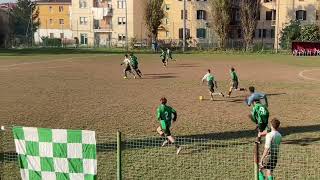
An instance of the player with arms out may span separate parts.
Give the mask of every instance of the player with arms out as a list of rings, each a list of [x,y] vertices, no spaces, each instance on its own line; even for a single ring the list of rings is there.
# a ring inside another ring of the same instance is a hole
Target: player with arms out
[[[257,92],[255,91],[255,87],[251,86],[249,88],[250,95],[245,101],[248,106],[251,106],[253,104],[254,100],[260,100],[262,104],[266,105],[267,108],[268,106],[268,102],[267,95],[263,93],[259,92]]]
[[[167,139],[163,142],[162,146],[164,146],[169,143],[174,144],[177,149],[177,154],[179,154],[181,150],[181,148],[178,144],[177,146],[175,139],[171,134],[170,130],[172,121],[175,122],[177,118],[177,112],[171,107],[167,105],[167,99],[164,97],[163,96],[160,100],[161,104],[160,105],[157,109],[157,120],[159,121],[160,125],[157,129],[157,131],[160,135],[161,136],[166,136]]]
[[[273,180],[273,172],[276,167],[278,159],[280,145],[282,140],[282,136],[281,135],[278,131],[280,126],[280,121],[275,118],[271,120],[271,132],[269,132],[266,136],[266,138],[264,150],[259,164],[260,168],[259,175],[259,180],[265,180],[265,176],[266,174],[267,179],[269,180]],[[265,175],[264,175],[263,171],[265,171]]]
[[[268,109],[265,105],[261,104],[259,100],[255,100],[254,102],[254,106],[253,106],[251,114],[250,113],[249,118],[257,125],[258,135],[258,141],[260,144],[261,137],[266,135],[268,129],[268,125],[269,113]]]
[[[215,100],[213,98],[214,95],[222,95],[220,96],[224,97],[224,94],[220,92],[221,93],[215,93],[214,90],[215,87],[218,88],[217,83],[214,78],[215,77],[211,74],[211,70],[209,69],[208,69],[206,74],[203,77],[201,82],[203,85],[204,81],[207,81],[208,88],[211,99],[211,101]]]
[[[140,78],[142,78],[142,74],[138,66],[139,62],[138,63],[138,58],[132,53],[130,53],[130,61],[132,69]]]
[[[231,78],[231,86],[228,93],[228,97],[230,97],[233,89],[236,91],[246,91],[246,89],[244,88],[239,88],[238,85],[239,87],[239,82],[237,74],[235,71],[235,68],[233,67],[232,66],[230,70]]]

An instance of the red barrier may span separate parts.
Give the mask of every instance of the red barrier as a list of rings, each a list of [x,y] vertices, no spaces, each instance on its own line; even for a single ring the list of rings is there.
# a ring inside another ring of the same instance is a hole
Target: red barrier
[[[320,42],[292,42],[292,51],[293,55],[298,56],[320,56]]]

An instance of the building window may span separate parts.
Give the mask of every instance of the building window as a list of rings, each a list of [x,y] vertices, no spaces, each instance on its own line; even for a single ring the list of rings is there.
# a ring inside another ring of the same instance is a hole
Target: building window
[[[257,20],[260,20],[260,9],[257,13]]]
[[[81,33],[80,36],[80,44],[86,45],[87,43],[88,45],[88,35],[84,33]]]
[[[79,3],[79,7],[82,8],[86,8],[87,7],[87,3],[86,0],[80,0]]]
[[[271,29],[270,33],[270,37],[273,38],[275,38],[275,30],[273,29]]]
[[[49,24],[52,25],[53,23],[53,19],[49,19]]]
[[[206,29],[202,28],[198,28],[200,29],[197,29],[197,38],[203,39],[206,38]]]
[[[164,24],[168,25],[169,23],[169,19],[167,18],[164,19]]]
[[[266,11],[266,20],[272,20],[272,11]]]
[[[54,34],[52,33],[50,33],[49,36],[50,38],[54,38]]]
[[[53,9],[52,6],[49,6],[49,12],[51,13]]]
[[[165,5],[165,10],[168,11],[170,10],[170,5],[168,4]]]
[[[126,4],[124,3],[127,3],[123,0],[119,0],[118,2],[117,0],[117,5],[118,9],[125,9],[126,8]]]
[[[60,38],[63,39],[64,37],[64,33],[60,33]]]
[[[59,23],[60,25],[64,24],[64,19],[59,19]]]
[[[183,28],[179,28],[179,39],[183,39]],[[190,38],[190,29],[187,29],[186,27],[186,39]]]
[[[118,23],[119,25],[126,24],[126,18],[124,17],[118,17]]]
[[[203,19],[201,20],[206,20],[206,11],[202,10],[197,10],[197,18],[198,20]]]
[[[188,19],[188,11],[186,9],[185,14],[185,19]],[[184,15],[183,14],[183,10],[181,10],[181,18],[182,20]]]
[[[126,36],[123,34],[118,34],[118,40],[120,41],[122,41],[126,40]]]
[[[241,29],[237,29],[237,34],[238,38],[242,38],[242,33]]]
[[[267,37],[267,31],[268,30],[264,29],[262,31],[262,37],[265,38]]]
[[[166,31],[166,36],[167,38],[170,37],[170,32],[168,31]]]
[[[320,10],[316,10],[316,20],[320,20]]]
[[[296,20],[306,20],[307,12],[304,10],[300,10],[296,11]]]
[[[59,12],[63,12],[64,8],[63,6],[59,6]]]
[[[86,17],[80,17],[80,25],[87,25],[88,21],[88,18]]]

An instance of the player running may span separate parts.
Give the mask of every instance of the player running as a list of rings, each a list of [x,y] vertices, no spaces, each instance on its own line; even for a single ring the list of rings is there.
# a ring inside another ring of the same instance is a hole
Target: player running
[[[161,136],[166,136],[167,139],[163,142],[162,147],[169,143],[174,144],[177,149],[177,154],[179,154],[181,150],[181,147],[174,142],[176,142],[174,137],[171,134],[170,129],[172,121],[175,122],[177,118],[177,112],[171,107],[166,105],[167,103],[167,99],[164,97],[163,96],[160,100],[161,104],[160,105],[157,109],[157,120],[159,121],[160,125],[157,129],[157,131],[160,135]]]
[[[260,100],[262,104],[266,105],[267,108],[268,106],[268,104],[267,95],[263,93],[257,92],[255,92],[255,87],[251,86],[249,88],[250,95],[245,101],[248,106],[251,106],[252,105],[254,100]]]
[[[161,55],[160,55],[163,65],[163,67],[166,67],[168,63],[167,64],[167,60],[166,55],[167,55],[165,51],[162,49],[161,50]]]
[[[142,74],[139,68],[138,67],[139,62],[138,64],[138,58],[132,53],[130,53],[130,62],[132,69],[135,73],[136,74],[141,78],[142,78]]]
[[[266,136],[266,138],[264,150],[259,164],[260,168],[259,175],[259,180],[265,180],[265,176],[264,175],[263,170],[265,170],[265,174],[268,180],[273,180],[273,172],[276,167],[278,158],[280,145],[282,140],[282,136],[281,135],[278,131],[280,126],[280,121],[275,118],[271,120],[271,132],[269,132]]]
[[[220,96],[224,97],[224,95],[221,91],[220,93],[215,93],[214,91],[214,87],[218,88],[217,83],[214,78],[215,77],[211,74],[211,70],[209,68],[207,72],[203,77],[202,80],[202,85],[206,79],[208,87],[208,88],[211,99],[211,101],[215,100],[213,98],[214,95],[222,95]]]
[[[239,85],[238,77],[236,73],[234,68],[232,67],[230,72],[231,76],[231,86],[228,93],[228,97],[230,97],[231,94],[233,89],[237,91],[246,91],[246,89],[244,88],[240,88],[238,87]]]
[[[261,136],[265,136],[267,132],[268,126],[269,113],[268,109],[265,105],[261,104],[260,100],[254,100],[254,102],[251,114],[250,113],[249,117],[256,125],[257,123],[258,136],[259,142],[261,138]]]
[[[130,60],[128,55],[126,53],[125,58],[121,64],[122,65],[124,65],[124,71],[123,69],[124,75],[124,77],[122,78],[127,79],[127,72],[129,72],[133,74],[134,76],[134,78],[136,78],[134,74],[132,73],[132,69]]]

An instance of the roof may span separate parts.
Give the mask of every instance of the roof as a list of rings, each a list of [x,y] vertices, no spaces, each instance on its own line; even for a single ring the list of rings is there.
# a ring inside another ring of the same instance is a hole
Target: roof
[[[36,3],[39,4],[62,4],[60,3],[67,4],[71,4],[71,0],[37,0]]]

